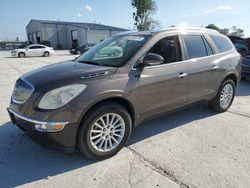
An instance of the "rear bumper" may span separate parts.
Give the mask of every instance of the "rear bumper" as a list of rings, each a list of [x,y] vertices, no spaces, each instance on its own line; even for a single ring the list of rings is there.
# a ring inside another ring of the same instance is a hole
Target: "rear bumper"
[[[47,122],[35,120],[31,119],[20,114],[8,108],[7,110],[9,114],[11,120],[13,124],[14,124],[22,130],[26,132],[33,140],[42,145],[49,148],[58,150],[69,153],[74,152],[75,148],[75,143],[77,130],[77,126],[78,125],[69,123],[65,125],[64,129],[58,132],[41,132],[36,130],[35,128],[35,124],[40,123],[50,123],[52,122]]]

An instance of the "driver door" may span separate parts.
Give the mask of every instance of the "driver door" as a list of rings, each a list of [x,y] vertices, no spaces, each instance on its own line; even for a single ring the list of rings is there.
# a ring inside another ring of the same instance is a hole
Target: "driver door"
[[[187,62],[182,61],[182,56],[180,44],[178,36],[169,36],[171,37],[166,37],[158,41],[147,53],[155,53],[161,55],[164,59],[164,64],[160,65],[152,66],[146,66],[142,71],[140,76],[139,85],[140,114],[141,118],[143,119],[169,111],[178,108],[187,104],[188,89],[187,74]]]
[[[25,52],[27,56],[36,56],[36,46],[30,46]]]

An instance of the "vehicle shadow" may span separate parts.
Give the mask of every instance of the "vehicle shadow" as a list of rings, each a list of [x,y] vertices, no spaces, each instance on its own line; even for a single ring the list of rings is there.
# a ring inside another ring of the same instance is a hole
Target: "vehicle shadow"
[[[33,141],[29,137],[10,122],[0,125],[0,178],[0,187],[14,187],[29,183],[43,179],[49,179],[50,177],[77,169],[86,167],[87,166],[101,161],[91,160],[76,154],[67,154],[44,148]],[[185,124],[217,114],[213,112],[205,105],[198,105],[191,108],[187,109],[152,120],[143,123],[135,128],[132,134],[128,144],[131,145],[162,133],[169,130],[182,126],[186,126]]]
[[[90,160],[78,154],[67,154],[47,149],[37,144],[32,140],[24,133],[13,125],[11,122],[8,122],[0,126],[0,187],[14,187],[39,180],[44,179],[48,179],[52,176],[56,175],[86,166],[98,161]]]
[[[236,92],[236,96],[249,96],[250,94],[250,80],[241,80],[238,84],[238,86]]]
[[[184,109],[185,110],[180,111],[160,117],[159,118],[150,120],[136,127],[131,136],[129,143],[129,145],[131,145],[141,141],[147,138],[151,137],[169,130],[174,129],[181,126],[185,126],[185,125],[194,121],[210,117],[214,115],[217,115],[217,113],[213,111],[206,105],[202,104],[199,104],[192,107]]]

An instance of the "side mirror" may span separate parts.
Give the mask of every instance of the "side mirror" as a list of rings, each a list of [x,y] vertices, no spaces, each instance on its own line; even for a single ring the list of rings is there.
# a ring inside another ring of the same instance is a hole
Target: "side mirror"
[[[143,62],[144,66],[151,66],[160,65],[164,63],[164,59],[161,55],[153,53],[149,53],[144,57]]]

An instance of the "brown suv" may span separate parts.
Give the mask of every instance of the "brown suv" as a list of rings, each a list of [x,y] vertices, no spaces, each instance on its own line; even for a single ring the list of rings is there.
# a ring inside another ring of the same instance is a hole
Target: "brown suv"
[[[235,88],[240,77],[241,57],[229,39],[215,31],[204,29],[189,28],[189,29],[168,28],[160,31],[127,32],[109,38],[97,45],[75,60],[63,62],[44,67],[26,74],[17,80],[8,111],[10,115],[12,122],[23,130],[27,131],[30,136],[44,145],[70,152],[76,149],[87,156],[93,158],[106,158],[114,155],[124,146],[128,139],[134,126],[138,125],[142,121],[199,101],[207,102],[213,109],[219,112],[224,112],[231,106],[235,93]]]

